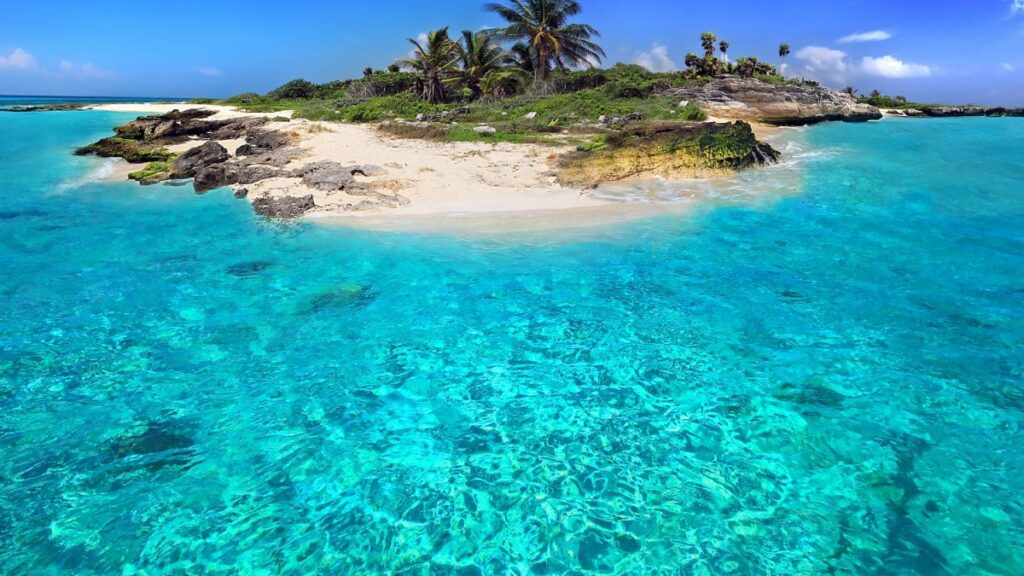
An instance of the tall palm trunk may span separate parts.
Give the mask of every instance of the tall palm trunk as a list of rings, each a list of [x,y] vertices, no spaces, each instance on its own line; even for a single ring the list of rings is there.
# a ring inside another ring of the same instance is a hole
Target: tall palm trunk
[[[547,46],[543,42],[538,45],[538,62],[536,63],[535,74],[535,79],[537,82],[541,82],[545,80],[547,76],[548,70],[547,71],[548,63]]]

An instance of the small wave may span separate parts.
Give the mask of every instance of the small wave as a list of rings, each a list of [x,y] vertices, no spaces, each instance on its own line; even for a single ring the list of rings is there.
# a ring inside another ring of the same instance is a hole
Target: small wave
[[[61,194],[84,187],[91,184],[107,180],[115,173],[117,164],[120,161],[116,159],[102,159],[84,175],[74,178],[70,178],[59,184],[54,190],[54,194]]]

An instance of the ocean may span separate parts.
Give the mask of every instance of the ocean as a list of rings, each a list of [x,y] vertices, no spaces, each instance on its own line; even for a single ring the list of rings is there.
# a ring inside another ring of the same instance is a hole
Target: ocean
[[[826,124],[784,134],[785,165],[745,173],[730,196],[701,207],[570,235],[523,231],[502,235],[388,232],[261,222],[226,190],[196,197],[190,187],[103,182],[110,162],[70,154],[134,115],[89,111],[0,115],[0,574],[938,574],[1015,575],[1024,573],[1024,150],[1024,119],[889,120],[867,124]],[[669,198],[680,189],[663,183],[655,193]]]

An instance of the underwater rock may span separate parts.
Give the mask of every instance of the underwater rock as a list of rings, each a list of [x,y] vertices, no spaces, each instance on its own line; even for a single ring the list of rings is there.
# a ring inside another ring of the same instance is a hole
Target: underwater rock
[[[733,123],[657,123],[630,127],[606,136],[603,145],[587,151],[583,150],[562,157],[558,179],[564,185],[593,188],[603,183],[639,177],[683,178],[730,172],[754,166],[776,162],[781,154],[768,144],[757,140],[750,125],[739,120]]]
[[[230,275],[242,278],[249,278],[255,276],[275,265],[271,262],[261,261],[253,261],[251,262],[245,262],[229,266],[226,271]]]
[[[377,296],[365,286],[352,284],[339,286],[325,291],[315,295],[304,305],[299,309],[299,313],[314,313],[323,311],[328,309],[353,306],[358,307],[365,306]]]

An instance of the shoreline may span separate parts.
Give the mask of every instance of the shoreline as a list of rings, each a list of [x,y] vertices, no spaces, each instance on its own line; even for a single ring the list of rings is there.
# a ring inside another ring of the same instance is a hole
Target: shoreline
[[[401,138],[385,134],[372,125],[313,121],[299,119],[286,122],[268,122],[263,129],[287,134],[302,153],[292,163],[299,167],[316,162],[333,161],[356,165],[374,165],[382,168],[381,174],[368,177],[356,176],[359,182],[395,193],[407,201],[399,206],[348,211],[336,208],[350,197],[342,192],[325,192],[308,187],[295,178],[271,178],[251,184],[229,186],[235,191],[246,188],[248,201],[263,197],[278,198],[312,196],[317,207],[302,216],[303,220],[321,225],[339,225],[365,229],[453,231],[461,230],[504,231],[595,227],[669,213],[687,212],[705,194],[708,182],[728,180],[728,176],[711,175],[680,182],[687,190],[678,201],[621,199],[587,189],[563,186],[556,181],[554,164],[559,155],[572,151],[568,147],[533,144],[446,142]],[[217,112],[210,119],[291,117],[291,111],[268,113],[243,112],[228,106],[149,103],[110,103],[87,106],[88,110],[151,115],[186,109],[199,109]],[[144,165],[120,161],[104,180],[121,181]],[[758,137],[774,139],[785,129],[756,123]],[[179,155],[206,142],[198,139],[168,146],[168,150]],[[232,156],[244,139],[217,140]],[[628,182],[614,182],[615,187],[628,186]],[[710,122],[729,122],[721,118],[710,118]]]

